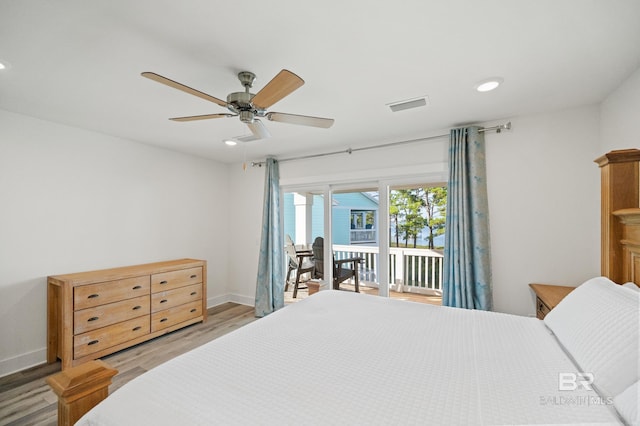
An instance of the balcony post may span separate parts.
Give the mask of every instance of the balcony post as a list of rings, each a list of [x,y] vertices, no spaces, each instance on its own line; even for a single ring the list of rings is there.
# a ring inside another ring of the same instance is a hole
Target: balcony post
[[[396,252],[395,264],[396,274],[395,281],[396,287],[396,291],[402,293],[404,290],[405,277],[404,276],[404,261],[405,255],[404,250],[398,248],[398,252]]]
[[[311,240],[312,236],[312,217],[313,195],[309,193],[300,194],[295,192],[294,195],[295,217],[296,230],[295,234],[296,238],[295,244],[307,246],[313,242]]]

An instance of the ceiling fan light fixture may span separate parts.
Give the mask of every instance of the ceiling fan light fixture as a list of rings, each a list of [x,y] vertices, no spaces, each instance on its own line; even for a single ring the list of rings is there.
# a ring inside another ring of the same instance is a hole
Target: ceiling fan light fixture
[[[254,136],[258,139],[266,139],[272,137],[269,131],[259,119],[254,119],[251,123],[246,123],[248,127]]]
[[[475,89],[479,92],[488,92],[494,90],[502,84],[504,80],[500,77],[491,77],[493,78],[486,79],[480,82],[475,85]]]

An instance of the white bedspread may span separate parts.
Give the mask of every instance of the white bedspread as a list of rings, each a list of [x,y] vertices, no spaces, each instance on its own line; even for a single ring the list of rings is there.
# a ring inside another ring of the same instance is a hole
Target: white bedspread
[[[521,424],[616,424],[619,419],[614,409],[591,390],[559,391],[559,373],[575,373],[576,369],[541,320],[503,314],[431,306],[339,291],[323,291],[172,360],[133,380],[115,392],[81,419],[79,425],[298,425],[309,424],[382,425],[468,424],[472,425]]]

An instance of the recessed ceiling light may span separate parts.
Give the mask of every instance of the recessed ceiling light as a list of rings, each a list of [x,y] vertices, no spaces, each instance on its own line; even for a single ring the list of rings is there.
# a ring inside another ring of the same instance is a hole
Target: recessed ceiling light
[[[480,92],[486,92],[491,91],[495,89],[504,81],[502,78],[498,77],[492,77],[494,78],[487,79],[480,82],[476,84],[475,89]]]
[[[9,68],[9,64],[8,63],[4,61],[0,61],[0,70],[4,70]]]
[[[237,145],[237,142],[233,140],[227,139],[229,140],[224,140],[224,143],[228,146],[233,146]]]

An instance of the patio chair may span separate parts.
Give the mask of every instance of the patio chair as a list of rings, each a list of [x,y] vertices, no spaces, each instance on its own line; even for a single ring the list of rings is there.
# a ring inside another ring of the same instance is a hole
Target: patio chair
[[[285,249],[288,259],[288,269],[285,284],[285,291],[288,291],[291,272],[295,269],[296,275],[293,294],[293,298],[297,298],[297,294],[298,290],[305,287],[300,287],[300,277],[305,273],[313,273],[315,266],[314,262],[310,259],[314,256],[311,251],[307,250],[296,251],[295,245],[289,236],[287,234],[286,239]]]
[[[358,266],[363,259],[359,257],[353,257],[337,260],[333,256],[333,289],[340,290],[340,283],[341,283],[351,278],[353,278],[355,286],[355,291],[359,293],[359,281]],[[323,250],[324,240],[322,237],[317,237],[314,241],[312,246],[313,256],[313,260],[315,264],[315,276],[318,278],[324,278],[324,248]]]

